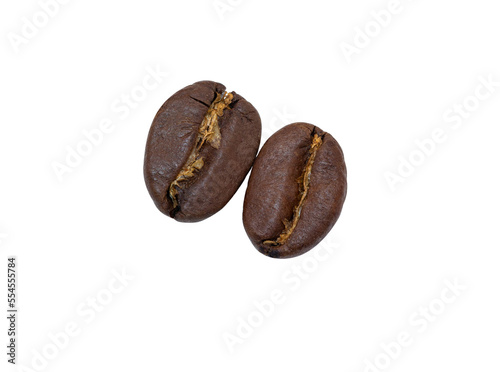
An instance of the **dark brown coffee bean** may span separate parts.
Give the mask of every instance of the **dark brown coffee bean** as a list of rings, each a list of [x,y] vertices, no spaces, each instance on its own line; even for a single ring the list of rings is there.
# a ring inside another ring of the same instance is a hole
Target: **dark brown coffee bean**
[[[235,193],[251,168],[260,144],[261,130],[261,122],[259,114],[251,104],[238,94],[226,92],[222,84],[209,81],[202,81],[182,89],[167,100],[156,114],[148,137],[145,156],[144,173],[147,188],[153,200],[160,211],[179,221],[186,222],[196,222],[207,218],[222,209]]]
[[[265,143],[256,160],[250,177],[244,203],[243,220],[246,232],[253,244],[261,253],[274,258],[288,258],[300,255],[310,250],[322,240],[332,228],[340,215],[347,191],[346,170],[343,153],[339,145],[331,135],[310,124],[296,123],[287,126],[277,132]]]

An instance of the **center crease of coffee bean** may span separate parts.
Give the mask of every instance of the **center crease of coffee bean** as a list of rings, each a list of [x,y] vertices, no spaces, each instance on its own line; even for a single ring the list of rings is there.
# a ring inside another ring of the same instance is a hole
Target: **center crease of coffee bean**
[[[182,183],[195,176],[195,171],[200,171],[204,165],[204,159],[200,155],[200,151],[207,141],[214,149],[219,149],[221,140],[221,134],[219,126],[219,117],[222,117],[225,109],[229,107],[233,99],[233,94],[225,92],[222,95],[218,93],[216,98],[210,106],[201,124],[198,129],[198,134],[196,143],[192,150],[188,159],[174,181],[170,185],[168,192],[168,196],[172,201],[174,209],[178,207],[178,202],[177,197],[179,190],[183,187]]]
[[[318,151],[322,144],[322,137],[317,134],[314,134],[309,152],[309,157],[305,167],[301,176],[298,180],[299,186],[299,194],[300,200],[293,210],[293,215],[291,220],[284,220],[283,223],[285,228],[278,238],[275,240],[267,240],[263,242],[264,245],[279,246],[283,245],[289,238],[295,229],[299,221],[301,215],[302,209],[308,194],[310,186],[310,179],[314,162]]]

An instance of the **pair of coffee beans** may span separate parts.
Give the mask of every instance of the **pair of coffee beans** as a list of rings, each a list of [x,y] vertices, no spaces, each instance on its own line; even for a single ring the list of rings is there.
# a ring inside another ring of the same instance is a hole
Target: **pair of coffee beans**
[[[331,135],[310,124],[300,123],[291,124],[276,132],[265,144],[258,155],[261,136],[261,119],[253,105],[235,92],[229,93],[221,83],[202,81],[189,86],[177,92],[164,103],[154,118],[148,137],[145,154],[144,175],[148,190],[158,210],[180,222],[199,222],[211,216],[223,208],[236,192],[253,166],[246,193],[243,210],[243,224],[252,244],[262,253],[273,258],[288,258],[300,255],[310,250],[328,234],[340,215],[347,191],[346,168],[342,151],[339,145]]]

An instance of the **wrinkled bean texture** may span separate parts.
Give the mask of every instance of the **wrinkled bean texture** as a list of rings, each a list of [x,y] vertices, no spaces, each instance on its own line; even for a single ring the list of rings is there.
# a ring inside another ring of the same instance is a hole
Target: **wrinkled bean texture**
[[[147,141],[144,165],[144,175],[147,188],[158,209],[165,214],[182,222],[196,222],[208,218],[224,207],[236,192],[252,166],[260,144],[261,130],[261,119],[255,108],[239,94],[226,92],[224,85],[209,81],[202,81],[189,86],[177,92],[163,104],[154,118]]]
[[[339,217],[346,197],[347,187],[347,172],[342,149],[332,136],[311,124],[303,123],[295,123],[287,126],[278,131],[265,143],[256,160],[250,177],[244,203],[243,220],[245,229],[252,243],[261,253],[274,258],[288,258],[300,255],[308,251],[318,244],[330,231]]]

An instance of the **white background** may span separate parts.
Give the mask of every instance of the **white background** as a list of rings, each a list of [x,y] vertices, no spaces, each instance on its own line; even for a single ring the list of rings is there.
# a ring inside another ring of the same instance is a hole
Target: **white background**
[[[389,1],[220,1],[230,8],[217,11],[212,0],[174,1],[72,0],[44,20],[38,1],[4,1],[1,6],[0,113],[0,200],[1,310],[6,307],[6,256],[18,256],[19,323],[18,362],[32,370],[61,371],[213,370],[222,371],[365,371],[369,363],[378,363],[379,370],[408,371],[499,371],[500,323],[498,231],[500,203],[498,169],[499,152],[500,86],[483,101],[473,98],[481,78],[500,82],[499,4],[491,0],[401,0],[399,11],[378,31],[372,13],[387,10]],[[322,245],[294,260],[273,260],[258,253],[248,241],[240,218],[246,182],[222,212],[199,224],[180,224],[160,214],[148,196],[142,176],[143,151],[149,127],[158,108],[171,94],[197,80],[216,80],[243,95],[261,112],[264,139],[283,125],[296,121],[308,121],[331,133],[344,149],[348,171],[349,191],[341,218]],[[59,181],[52,167],[85,140],[83,130],[91,131],[108,118],[114,129]],[[116,111],[116,100],[141,86],[148,67],[170,73],[128,113]],[[224,338],[230,334],[239,338],[238,325],[252,316],[261,324],[231,350]],[[392,190],[386,179],[387,171],[398,175],[401,159],[411,159],[420,163]],[[438,127],[447,138],[422,159],[415,141],[429,139]],[[476,106],[460,124],[445,121],[442,115],[465,101]],[[114,270],[134,277],[111,300],[105,295]],[[347,59],[341,45],[364,42],[357,32],[371,26],[368,45]],[[92,320],[79,313],[91,297],[110,300]],[[447,305],[440,298],[446,280],[467,286]],[[264,315],[256,315],[256,303],[270,298],[275,291],[282,293],[282,301]],[[22,37],[25,17],[42,25],[16,49],[12,34]],[[413,342],[406,347],[393,347],[392,357],[380,345],[395,342],[401,332],[408,332]],[[80,334],[67,340],[60,334],[68,324],[76,324]],[[415,312],[430,306],[437,314],[431,323]],[[1,341],[6,344],[7,324],[2,310]],[[49,334],[59,335],[63,346],[54,350]],[[6,346],[2,346],[0,371],[6,370]],[[45,353],[52,358],[45,365],[36,355]],[[289,270],[302,270],[302,279]]]

